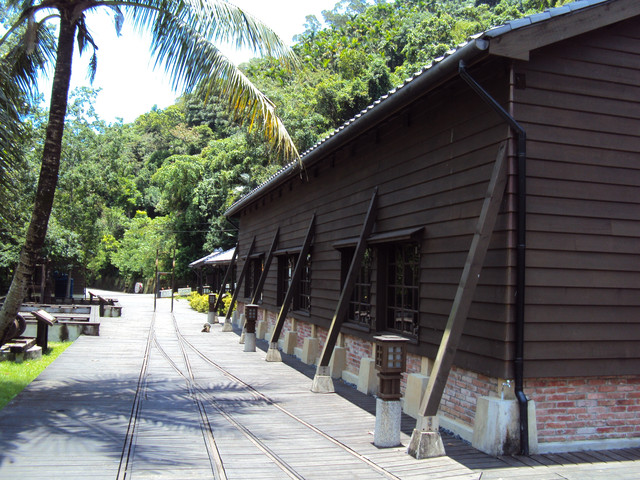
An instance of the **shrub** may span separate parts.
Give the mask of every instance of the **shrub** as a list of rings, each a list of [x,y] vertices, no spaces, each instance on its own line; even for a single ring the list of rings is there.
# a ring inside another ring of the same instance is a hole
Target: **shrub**
[[[209,309],[209,303],[208,294],[199,294],[194,291],[187,298],[191,307],[195,310],[202,313],[208,313]],[[229,294],[223,294],[222,302],[219,306],[217,311],[218,315],[225,315],[231,303],[232,296]]]
[[[223,302],[219,305],[218,312],[216,312],[220,315],[226,315],[227,312],[231,303],[232,296],[229,294],[223,294],[222,301]]]
[[[204,294],[199,294],[194,291],[187,297],[190,305],[193,309],[199,312],[204,313],[208,313],[208,295]]]

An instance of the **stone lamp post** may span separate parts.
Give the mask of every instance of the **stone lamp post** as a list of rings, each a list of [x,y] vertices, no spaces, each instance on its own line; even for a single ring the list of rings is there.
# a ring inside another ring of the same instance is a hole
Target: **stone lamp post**
[[[244,352],[256,352],[256,324],[258,316],[258,305],[253,304],[245,305],[245,329],[244,348]]]
[[[410,340],[396,335],[383,335],[374,337],[375,342],[375,366],[378,371],[379,384],[378,395],[376,402],[376,421],[374,435],[374,445],[378,447],[395,447],[400,445],[401,421],[402,408],[400,399],[401,395],[400,389],[401,377],[406,365],[406,343]]]

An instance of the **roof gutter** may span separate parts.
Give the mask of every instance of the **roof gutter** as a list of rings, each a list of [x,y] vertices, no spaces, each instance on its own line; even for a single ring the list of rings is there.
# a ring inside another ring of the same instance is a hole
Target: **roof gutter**
[[[417,74],[413,78],[408,80],[401,86],[382,97],[353,118],[342,125],[330,135],[303,154],[301,160],[290,163],[265,182],[233,204],[225,213],[226,218],[234,216],[258,198],[282,185],[300,173],[301,169],[307,168],[329,155],[354,138],[365,133],[415,101],[420,97],[440,84],[457,74],[458,63],[462,61],[467,64],[474,63],[482,57],[488,55],[489,42],[482,38],[476,38],[443,58],[435,60],[432,66]]]
[[[523,367],[525,295],[525,267],[526,239],[526,132],[514,118],[485,90],[472,78],[466,69],[465,62],[460,60],[459,67],[460,76],[498,115],[503,118],[516,133],[517,141],[517,183],[518,187],[517,196],[517,254],[516,277],[516,339],[514,365],[515,383],[515,394],[519,405],[520,421],[520,440],[521,454],[529,455],[528,408],[528,401],[523,390],[523,382],[524,378]]]

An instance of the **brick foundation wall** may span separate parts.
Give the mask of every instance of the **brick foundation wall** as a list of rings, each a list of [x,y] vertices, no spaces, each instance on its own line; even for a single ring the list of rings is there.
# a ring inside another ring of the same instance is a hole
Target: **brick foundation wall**
[[[536,379],[525,381],[525,392],[529,398],[536,402],[536,413],[539,442],[560,442],[640,437],[640,376],[617,376],[613,377]]]
[[[358,374],[360,366],[360,362],[362,358],[373,358],[373,347],[372,343],[356,337],[345,335],[344,338],[344,343],[346,350],[346,362],[347,370],[352,373]]]
[[[617,377],[525,379],[525,395],[536,403],[536,414],[539,443],[554,442],[568,442],[636,437],[640,437],[640,375]],[[477,398],[484,396],[498,396],[498,379],[455,367],[451,369],[439,410],[446,415],[473,428]],[[344,345],[347,350],[347,371],[358,375],[361,357],[373,358],[373,343],[344,334]],[[402,388],[404,392],[407,374],[421,373],[422,357],[408,353],[406,372],[403,376]],[[297,320],[298,347],[302,348],[305,338],[311,336],[312,328],[310,323]],[[327,330],[317,328],[321,350],[326,340]],[[285,331],[291,330],[291,322],[288,318],[285,324]]]
[[[489,377],[453,366],[449,374],[446,387],[441,400],[440,411],[446,415],[464,423],[473,427],[474,421],[477,398],[490,395],[497,396],[497,379],[493,379]]]
[[[276,324],[277,320],[277,315],[273,312],[268,312],[267,310],[267,325],[268,329]]]
[[[408,353],[406,357],[406,374],[417,373],[421,373],[422,363],[422,357]]]
[[[296,326],[297,333],[297,348],[303,348],[304,342],[304,338],[311,337],[312,329],[311,324],[306,322],[296,321],[297,327]]]

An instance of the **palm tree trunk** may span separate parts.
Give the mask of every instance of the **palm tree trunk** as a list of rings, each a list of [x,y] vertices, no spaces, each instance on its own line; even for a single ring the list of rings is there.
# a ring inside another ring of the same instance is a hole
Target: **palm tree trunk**
[[[25,288],[45,240],[49,218],[52,208],[59,170],[63,132],[71,74],[76,25],[76,21],[70,12],[61,11],[55,71],[52,88],[49,117],[45,141],[41,168],[33,212],[19,260],[8,294],[0,312],[0,332],[4,333],[7,328],[14,320],[24,298]],[[4,335],[0,335],[0,341]]]

